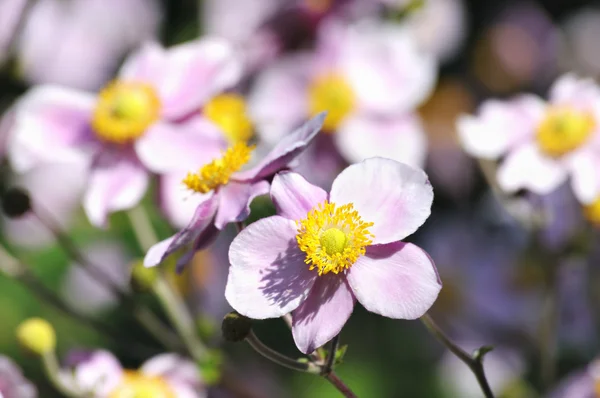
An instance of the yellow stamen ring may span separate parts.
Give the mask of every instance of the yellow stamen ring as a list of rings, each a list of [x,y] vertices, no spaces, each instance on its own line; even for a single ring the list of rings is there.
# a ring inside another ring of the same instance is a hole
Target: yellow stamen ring
[[[148,127],[159,118],[161,105],[160,100],[155,90],[151,85],[140,82],[124,82],[116,81],[106,86],[99,94],[98,101],[92,117],[92,128],[99,139],[110,143],[123,144],[131,142],[143,135]]]
[[[317,77],[309,87],[309,112],[312,117],[324,111],[328,111],[323,127],[323,131],[331,133],[335,131],[346,117],[350,114],[355,107],[356,101],[354,90],[343,76],[338,74],[328,74]]]
[[[120,383],[108,396],[108,398],[176,398],[175,393],[166,380],[161,377],[145,375],[139,372],[127,370],[124,373]]]
[[[539,125],[537,131],[537,140],[541,150],[549,156],[554,157],[559,157],[576,149],[583,145],[589,138],[595,127],[596,123],[594,117],[591,113],[568,107],[556,107],[550,109],[543,120]]]
[[[189,189],[195,192],[206,193],[217,188],[219,186],[227,184],[232,174],[238,171],[250,160],[252,152],[255,146],[249,146],[242,142],[238,142],[226,150],[221,157],[202,167],[197,173],[189,172],[182,182]]]
[[[246,103],[243,97],[237,94],[229,93],[217,96],[210,100],[204,107],[203,112],[205,116],[219,127],[230,142],[233,143],[240,141],[247,141],[253,137],[253,125],[248,115]]]
[[[364,222],[351,203],[337,207],[334,203],[324,202],[308,213],[306,218],[297,222],[298,228],[296,238],[300,250],[306,253],[305,263],[309,265],[310,270],[316,269],[319,275],[326,274],[330,272],[337,274],[350,268],[357,260],[361,256],[365,254],[367,246],[371,245],[373,236],[368,229],[373,223]]]

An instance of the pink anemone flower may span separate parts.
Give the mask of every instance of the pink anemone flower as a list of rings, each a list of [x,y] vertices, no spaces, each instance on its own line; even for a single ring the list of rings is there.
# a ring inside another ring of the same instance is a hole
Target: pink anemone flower
[[[416,167],[423,166],[427,146],[422,124],[415,110],[430,94],[435,84],[437,72],[434,57],[420,51],[416,42],[409,31],[393,24],[384,24],[371,20],[350,24],[335,19],[322,24],[315,51],[293,54],[283,58],[264,71],[258,78],[249,98],[249,109],[263,140],[272,142],[310,116],[322,111],[328,111],[323,130],[331,134],[337,150],[349,162],[354,163],[373,156],[382,156],[403,162]]]
[[[24,172],[40,163],[84,159],[89,165],[89,181],[83,200],[84,209],[92,224],[103,227],[110,212],[128,209],[136,205],[146,192],[151,172],[165,172],[171,168],[196,165],[206,146],[218,146],[221,139],[218,126],[199,115],[193,116],[209,98],[236,84],[241,75],[241,66],[228,43],[219,39],[207,38],[174,47],[166,50],[154,43],[147,44],[125,62],[116,80],[104,88],[98,95],[58,86],[39,86],[30,91],[16,104],[14,129],[11,133],[8,148],[10,161],[17,171]]]
[[[124,369],[117,359],[111,352],[100,350],[92,353],[76,363],[72,372],[68,374],[68,381],[77,391],[81,391],[86,397],[101,398],[145,396],[189,398],[201,398],[207,395],[201,379],[199,371],[194,363],[175,354],[164,354],[158,355],[145,362],[139,369],[135,370]]]
[[[441,283],[434,265],[428,254],[415,245],[400,241],[416,231],[429,216],[434,193],[423,171],[389,159],[372,158],[348,167],[336,178],[329,193],[309,183],[298,173],[282,172],[275,176],[271,189],[271,197],[279,214],[254,222],[238,234],[230,247],[229,257],[231,264],[225,295],[231,306],[240,313],[254,319],[276,318],[291,312],[293,321],[292,333],[297,347],[304,353],[310,353],[337,335],[351,315],[356,299],[369,311],[395,319],[414,319],[422,316],[435,301],[441,288]]]
[[[195,196],[194,200],[198,202],[194,215],[187,225],[175,235],[156,244],[148,251],[143,264],[148,267],[156,266],[166,258],[183,247],[192,246],[178,261],[178,270],[190,261],[196,251],[202,249],[215,238],[218,232],[231,222],[240,222],[246,219],[250,212],[250,203],[256,196],[268,194],[272,176],[284,169],[297,157],[302,153],[313,140],[321,128],[325,117],[323,112],[291,133],[283,137],[278,144],[252,167],[246,170],[241,169],[251,161],[252,147],[243,142],[238,142],[221,152],[215,151],[212,160],[200,168],[198,172],[188,172],[183,181],[183,185]]]
[[[576,197],[584,204],[589,204],[600,196],[600,179],[597,174],[600,167],[600,88],[590,79],[580,79],[570,73],[558,79],[551,88],[548,102],[534,95],[522,95],[507,101],[490,100],[482,104],[477,115],[462,115],[456,123],[463,146],[468,153],[479,158],[494,160],[502,158],[497,173],[498,184],[504,191],[511,192],[526,189],[536,194],[545,195],[557,189],[569,178]]]

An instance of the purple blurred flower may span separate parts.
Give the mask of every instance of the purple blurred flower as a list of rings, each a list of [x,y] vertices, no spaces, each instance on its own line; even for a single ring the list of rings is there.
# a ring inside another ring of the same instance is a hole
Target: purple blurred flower
[[[415,245],[400,241],[420,228],[430,213],[433,193],[424,172],[389,159],[372,158],[346,168],[336,179],[329,194],[320,188],[309,183],[297,173],[285,172],[275,175],[270,195],[278,210],[278,215],[259,220],[240,232],[231,245],[229,255],[231,265],[225,295],[231,306],[240,313],[254,319],[276,318],[291,312],[293,320],[292,333],[297,347],[304,353],[310,353],[338,334],[350,316],[356,299],[369,311],[395,319],[415,319],[423,315],[435,301],[441,288],[434,264],[426,253]]]
[[[38,395],[35,386],[23,376],[22,372],[12,360],[5,356],[0,356],[0,397],[5,398],[36,398]]]
[[[600,389],[600,363],[598,360],[594,360],[584,369],[572,373],[565,378],[548,396],[548,398],[596,398]]]
[[[204,153],[210,161],[196,173],[188,173],[183,181],[199,203],[191,220],[186,227],[173,236],[153,246],[148,252],[144,260],[145,266],[149,267],[157,265],[180,248],[193,244],[192,248],[177,261],[180,270],[191,258],[196,250],[203,248],[216,236],[217,232],[225,227],[228,223],[244,221],[250,213],[250,203],[257,196],[269,193],[269,179],[275,174],[289,165],[312,141],[321,128],[326,114],[321,114],[288,135],[284,136],[278,144],[252,167],[244,171],[238,171],[250,162],[252,148],[240,141],[220,154],[206,147]]]
[[[85,211],[93,225],[104,226],[108,213],[134,207],[143,196],[148,185],[149,171],[164,172],[175,169],[198,166],[204,153],[218,150],[223,140],[221,132],[215,124],[199,116],[180,120],[200,110],[201,106],[213,96],[237,83],[241,73],[241,66],[228,43],[218,39],[207,38],[177,46],[166,50],[154,43],[149,43],[128,58],[115,81],[102,90],[98,96],[88,93],[56,86],[42,86],[34,88],[20,100],[15,109],[15,124],[9,140],[9,154],[12,165],[18,171],[26,171],[41,163],[75,160],[86,162],[89,166],[89,182],[83,201]]]
[[[157,0],[87,0],[83,1],[45,0],[37,0],[29,12],[22,33],[19,37],[17,52],[20,70],[26,79],[35,84],[50,83],[59,84],[82,89],[97,89],[110,77],[122,57],[145,41],[154,39],[157,33],[161,16],[160,8]]]

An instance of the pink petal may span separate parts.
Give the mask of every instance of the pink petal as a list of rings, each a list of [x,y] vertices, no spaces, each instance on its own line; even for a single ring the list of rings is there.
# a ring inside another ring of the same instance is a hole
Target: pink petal
[[[530,139],[535,133],[536,125],[542,116],[546,105],[543,100],[533,95],[523,95],[510,100],[489,100],[484,102],[476,116],[466,115],[460,116],[457,121],[457,128],[462,145],[469,154],[476,157],[491,159],[496,159],[518,145]]]
[[[312,141],[320,130],[326,115],[325,113],[321,113],[313,118],[291,133],[283,137],[273,149],[254,167],[246,171],[234,174],[234,179],[240,181],[254,180],[271,176],[284,168],[292,161],[303,152]]]
[[[94,352],[90,358],[77,365],[74,371],[74,377],[78,387],[87,392],[94,392],[94,396],[108,396],[113,389],[117,387],[122,377],[123,369],[117,358],[112,353],[102,350]]]
[[[279,317],[297,308],[306,299],[318,273],[309,270],[308,265],[304,263],[305,254],[299,250],[296,240],[296,226],[294,222],[279,216],[272,216],[253,223],[239,233],[230,246],[229,259],[231,264],[225,294],[227,301],[238,312],[251,318],[260,319]]]
[[[177,354],[167,353],[155,356],[146,362],[140,367],[140,371],[144,374],[150,376],[160,376],[172,383],[177,383],[186,385],[190,387],[199,388],[202,384],[201,377],[196,365],[191,361]]]
[[[167,119],[175,120],[195,111],[199,111],[202,105],[211,97],[237,84],[242,75],[242,67],[240,59],[236,56],[233,46],[227,41],[217,38],[205,38],[176,46],[167,51],[167,61],[166,68],[158,87],[163,103],[163,114]]]
[[[369,311],[388,317],[396,319],[415,319],[421,316],[433,305],[442,287],[433,262],[429,256],[421,249],[413,244],[401,242],[396,242],[388,245],[369,247],[365,256],[359,258],[355,264],[351,267],[347,275],[348,282],[357,300]]]
[[[88,157],[84,147],[94,139],[89,125],[95,100],[94,96],[85,92],[50,85],[33,88],[14,106],[14,122],[9,132],[10,136],[8,144],[9,158],[13,166],[19,171],[26,171],[37,163],[44,162],[77,160]]]
[[[308,106],[307,89],[312,60],[312,54],[300,54],[285,57],[272,65],[259,74],[248,99],[249,113],[258,126],[257,132],[261,139],[273,145],[277,143],[281,138],[308,117]]]
[[[311,353],[329,341],[340,332],[353,311],[355,299],[343,275],[326,274],[317,278],[306,300],[292,313],[293,321],[292,331],[294,340],[300,351],[306,354]]]
[[[156,266],[169,256],[181,248],[190,245],[199,239],[210,227],[213,222],[218,206],[218,195],[213,194],[198,206],[193,217],[186,227],[173,236],[156,244],[149,250],[144,259],[144,267],[150,267]]]
[[[311,184],[303,177],[300,174],[292,172],[281,172],[274,176],[271,188],[271,198],[277,210],[277,214],[291,220],[299,220],[306,217],[307,213],[313,208],[327,199],[327,193],[321,188]]]
[[[119,79],[131,81],[139,81],[156,84],[160,81],[166,70],[166,51],[158,42],[146,42],[136,51],[131,54],[126,60],[121,68],[118,75]]]
[[[142,163],[149,169],[158,173],[164,173],[182,170],[193,171],[202,166],[221,156],[221,152],[227,148],[227,143],[220,131],[213,123],[200,117],[194,117],[180,124],[158,123],[152,126],[135,144],[135,150]]]
[[[595,106],[600,98],[600,89],[592,78],[582,79],[572,73],[567,73],[556,80],[550,89],[549,97],[552,104],[565,104],[585,108],[589,108]]]
[[[203,194],[191,191],[185,186],[182,182],[188,171],[173,173],[160,176],[159,184],[160,208],[170,224],[177,228],[184,228],[192,218],[198,206],[208,198],[212,193]]]
[[[347,77],[356,94],[360,106],[371,111],[392,114],[411,112],[429,96],[435,85],[437,74],[437,66],[434,57],[421,51],[408,30],[393,24],[383,24],[373,21],[364,21],[349,28],[349,32],[345,39],[344,48],[340,58],[340,67]]]
[[[84,209],[92,225],[100,227],[105,225],[109,213],[122,210],[131,209],[139,203],[145,194],[149,181],[149,176],[147,172],[134,158],[120,157],[109,159],[112,154],[105,154],[91,170],[89,185],[83,200]]]
[[[375,223],[368,230],[374,235],[373,244],[380,244],[398,241],[413,233],[423,224],[430,214],[433,197],[433,191],[426,175],[423,171],[392,160],[381,158],[371,158],[360,163],[349,166],[334,180],[330,194],[330,201],[336,205],[353,204],[363,221]]]
[[[407,114],[402,116],[390,118],[381,118],[371,114],[357,114],[345,120],[334,137],[340,152],[350,163],[355,163],[374,156],[379,156],[402,162],[415,167],[423,167],[425,161],[427,146],[427,139],[419,117],[415,114]]]
[[[569,160],[568,166],[570,170],[572,188],[578,200],[584,204],[589,204],[600,197],[600,176],[597,174],[600,169],[600,156],[592,151],[586,150],[582,150],[572,156]]]
[[[508,192],[514,192],[520,189],[526,189],[541,195],[547,194],[559,187],[568,178],[567,168],[559,162],[543,154],[534,142],[516,149],[508,155],[499,167],[497,175],[498,183],[502,189]]]
[[[243,183],[231,182],[227,184],[219,189],[219,208],[215,220],[215,226],[219,229],[223,229],[228,223],[235,222],[239,222],[244,220],[250,215],[250,205],[253,199],[258,196],[268,194],[269,190],[269,183],[266,181],[260,181],[256,183]]]

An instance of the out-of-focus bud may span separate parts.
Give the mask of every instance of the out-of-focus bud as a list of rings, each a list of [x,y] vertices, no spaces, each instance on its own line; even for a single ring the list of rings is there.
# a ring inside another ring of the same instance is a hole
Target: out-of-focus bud
[[[238,342],[243,340],[247,337],[251,330],[253,325],[253,321],[251,319],[244,316],[235,311],[232,311],[225,316],[222,323],[222,333],[225,340],[231,342]]]
[[[30,318],[19,325],[16,332],[17,338],[20,344],[25,348],[35,354],[40,355],[44,355],[54,350],[56,346],[56,337],[55,330],[49,322],[40,318]]]
[[[3,211],[8,218],[17,218],[21,217],[31,210],[31,202],[29,194],[23,188],[14,187],[6,190],[2,195],[0,199]]]
[[[149,268],[144,266],[142,260],[138,260],[134,262],[132,269],[132,284],[135,289],[144,290],[150,290],[156,281],[157,279],[157,268],[153,267]]]

